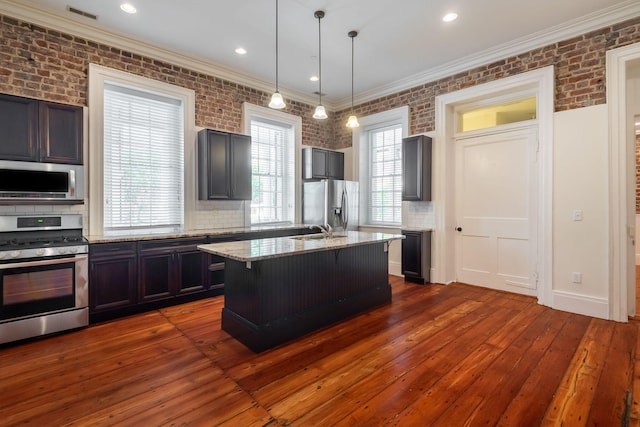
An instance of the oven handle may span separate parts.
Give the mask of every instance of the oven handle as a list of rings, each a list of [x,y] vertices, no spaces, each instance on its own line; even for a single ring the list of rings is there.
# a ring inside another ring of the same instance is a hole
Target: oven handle
[[[7,264],[0,264],[0,269],[18,268],[39,266],[48,265],[59,264],[71,262],[77,262],[82,261],[88,258],[88,255],[80,254],[70,258],[52,259],[47,260],[31,261],[22,262]]]

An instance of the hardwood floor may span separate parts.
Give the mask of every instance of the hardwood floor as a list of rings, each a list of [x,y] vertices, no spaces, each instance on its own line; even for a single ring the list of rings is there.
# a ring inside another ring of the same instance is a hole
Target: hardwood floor
[[[27,424],[39,426],[84,425],[158,426],[162,425],[295,426],[367,426],[386,425],[409,426],[507,425],[520,426],[555,425],[640,425],[640,409],[631,396],[640,394],[640,363],[635,360],[640,344],[637,320],[623,324],[552,310],[537,304],[533,298],[457,284],[419,286],[390,275],[394,302],[321,330],[290,343],[256,355],[220,330],[222,296],[142,314],[41,340],[0,348],[0,426]]]

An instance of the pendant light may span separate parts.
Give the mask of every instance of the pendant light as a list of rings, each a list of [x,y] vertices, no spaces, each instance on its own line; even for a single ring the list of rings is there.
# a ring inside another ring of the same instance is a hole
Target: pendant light
[[[276,80],[275,78],[276,84],[276,89],[271,98],[269,105],[270,108],[277,109],[283,109],[286,105],[281,94],[279,93],[278,88],[278,0],[276,0],[276,41],[275,45],[276,47],[275,51],[276,55],[276,74],[275,72]]]
[[[319,104],[316,108],[312,118],[317,119],[325,119],[328,117],[325,109],[322,103],[322,87],[321,64],[321,27],[320,23],[325,14],[323,10],[319,10],[314,13],[314,17],[318,18],[318,29],[319,39],[318,37],[319,45],[318,54],[319,70],[318,74],[319,80]]]
[[[351,39],[351,100],[351,105],[352,115],[350,115],[346,124],[346,127],[351,128],[355,128],[359,127],[359,123],[357,117],[353,112],[354,102],[354,38],[358,35],[358,31],[353,30],[348,33],[348,35]]]

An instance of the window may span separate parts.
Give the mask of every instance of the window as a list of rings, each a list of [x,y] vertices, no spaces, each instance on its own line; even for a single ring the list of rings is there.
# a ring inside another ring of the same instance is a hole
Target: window
[[[368,182],[370,183],[369,222],[376,225],[401,225],[402,179],[402,128],[399,124],[368,131],[369,161],[369,173]]]
[[[183,162],[184,140],[182,101],[177,99],[125,87],[107,82],[104,87],[104,137],[103,141],[104,159],[103,179],[104,189],[104,234],[124,232],[134,229],[143,229],[147,231],[171,232],[182,228],[184,215],[183,186]]]
[[[299,152],[300,129],[301,121],[299,117],[245,103],[243,106],[245,118],[245,129],[249,127],[252,140],[252,183],[251,224],[282,223],[291,223],[296,222],[297,207],[295,202],[296,198],[296,190],[300,185],[298,161],[295,153]]]
[[[355,131],[353,136],[354,154],[358,155],[357,170],[360,186],[360,222],[362,226],[400,226],[402,222],[402,138],[406,136],[408,125],[408,106],[395,109],[359,119],[362,126]]]
[[[195,205],[195,180],[190,178],[185,183],[185,171],[195,171],[194,145],[185,142],[195,141],[195,96],[194,91],[97,65],[89,64],[89,137],[92,145],[89,154],[90,177],[89,234],[109,236],[128,234],[164,234],[181,231],[186,228],[189,217],[189,201]],[[186,165],[184,159],[190,159]]]
[[[272,122],[264,119],[256,118],[251,120],[252,152],[251,158],[252,170],[251,224],[293,221],[293,174],[294,164],[292,131],[290,126]]]
[[[500,98],[489,101],[489,105],[485,105],[479,106],[475,104],[458,108],[458,131],[465,132],[488,128],[507,124],[536,119],[537,113],[537,98],[534,96],[515,100]]]

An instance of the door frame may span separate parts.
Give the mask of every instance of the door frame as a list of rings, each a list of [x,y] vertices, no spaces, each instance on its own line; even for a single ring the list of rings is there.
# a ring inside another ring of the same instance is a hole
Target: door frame
[[[629,240],[635,236],[635,217],[629,218],[635,186],[635,159],[633,143],[627,136],[627,110],[626,71],[628,62],[640,59],[640,42],[627,46],[611,50],[606,53],[606,86],[609,128],[609,228],[609,319],[627,323],[629,315],[635,312],[629,305],[635,305],[635,298],[629,298],[634,295],[635,279],[635,272],[630,270],[635,264],[630,265],[629,258],[635,255]]]
[[[537,98],[538,140],[538,163],[537,214],[538,220],[536,261],[537,289],[538,303],[552,307],[552,222],[553,158],[554,66],[542,68],[435,97],[435,124],[436,134],[434,143],[433,200],[435,221],[433,250],[434,282],[448,284],[455,280],[455,178],[455,148],[454,143],[456,106],[517,93],[534,94]]]

